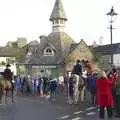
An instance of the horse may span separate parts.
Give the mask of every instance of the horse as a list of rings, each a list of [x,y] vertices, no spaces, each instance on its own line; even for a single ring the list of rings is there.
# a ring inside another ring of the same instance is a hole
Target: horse
[[[2,101],[3,89],[3,81],[2,83],[3,77],[2,73],[0,73],[0,105]]]
[[[5,101],[6,105],[8,102],[7,102],[10,95],[12,103],[14,102],[14,94],[13,96],[14,92],[14,89],[12,81],[9,80],[4,78],[4,73],[1,73],[0,76],[0,80],[1,78],[0,83],[0,102],[1,104],[2,96],[5,95]]]
[[[69,100],[71,100],[72,98],[73,103],[77,104],[79,99],[79,95],[81,99],[82,98],[84,97],[82,97],[83,95],[82,91],[84,87],[84,81],[82,77],[78,75],[74,74],[73,73],[70,77],[69,82],[69,94],[68,92],[69,96]]]

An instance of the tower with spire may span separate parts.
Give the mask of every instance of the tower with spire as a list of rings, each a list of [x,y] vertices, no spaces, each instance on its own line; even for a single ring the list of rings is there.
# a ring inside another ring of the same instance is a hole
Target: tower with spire
[[[64,32],[65,24],[65,23],[67,20],[67,19],[64,9],[63,5],[61,0],[56,0],[52,13],[50,17],[50,21],[52,22],[52,32]]]
[[[54,78],[58,78],[61,73],[63,74],[64,73],[67,71],[71,71],[73,66],[75,63],[77,59],[90,59],[93,57],[91,52],[83,40],[82,39],[79,43],[75,43],[75,42],[64,30],[65,26],[65,22],[68,20],[66,16],[62,2],[62,0],[56,0],[51,14],[49,19],[52,23],[52,29],[51,33],[47,36],[42,35],[41,37],[40,35],[40,44],[32,44],[32,48],[33,48],[32,50],[30,45],[28,48],[28,54],[30,51],[31,55],[30,54],[29,59],[26,60],[25,64],[30,66],[28,67],[31,68],[35,68],[35,69],[39,68],[40,72],[41,70],[48,71],[48,69],[51,74],[52,72],[52,77]],[[32,69],[28,71],[33,71]],[[37,68],[36,67],[37,65]]]

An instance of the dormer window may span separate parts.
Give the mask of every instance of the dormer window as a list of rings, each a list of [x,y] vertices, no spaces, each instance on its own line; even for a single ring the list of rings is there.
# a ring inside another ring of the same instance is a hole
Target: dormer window
[[[33,54],[31,53],[33,52],[29,51],[26,56],[29,57]]]
[[[53,56],[54,54],[54,52],[52,48],[48,47],[44,49],[44,56]]]
[[[52,51],[49,47],[46,51],[46,53],[52,53]]]

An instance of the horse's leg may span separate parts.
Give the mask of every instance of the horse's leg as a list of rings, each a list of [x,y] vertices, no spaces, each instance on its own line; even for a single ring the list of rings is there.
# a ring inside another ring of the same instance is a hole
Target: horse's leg
[[[85,93],[85,86],[81,89],[81,93],[80,97],[82,102],[84,101]]]
[[[8,95],[8,91],[9,90],[5,89],[5,104],[7,104],[8,100],[7,99]]]
[[[2,101],[2,90],[0,90],[0,105]]]
[[[14,89],[12,88],[10,89],[11,93],[11,98],[13,104],[14,102]]]
[[[77,104],[78,103],[79,95],[79,91],[77,87],[76,86],[74,93],[74,103]]]

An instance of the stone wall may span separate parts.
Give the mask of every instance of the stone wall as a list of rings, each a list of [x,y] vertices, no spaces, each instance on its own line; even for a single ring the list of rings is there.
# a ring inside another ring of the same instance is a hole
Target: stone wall
[[[93,57],[93,55],[91,51],[87,45],[83,40],[81,40],[77,48],[73,51],[71,53],[67,58],[66,61],[66,69],[67,71],[71,71],[73,67],[76,63],[76,61],[77,59],[84,60],[82,59],[92,61]]]

